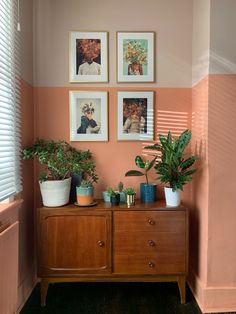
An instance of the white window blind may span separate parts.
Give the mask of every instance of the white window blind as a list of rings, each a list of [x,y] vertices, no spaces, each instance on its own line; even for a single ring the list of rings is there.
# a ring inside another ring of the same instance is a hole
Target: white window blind
[[[20,123],[20,82],[19,73],[20,75],[19,60],[19,32],[17,32],[17,17],[18,13],[17,8],[17,0],[1,0],[0,3],[0,201],[5,199],[16,193],[21,191],[22,187],[21,188],[20,145]]]

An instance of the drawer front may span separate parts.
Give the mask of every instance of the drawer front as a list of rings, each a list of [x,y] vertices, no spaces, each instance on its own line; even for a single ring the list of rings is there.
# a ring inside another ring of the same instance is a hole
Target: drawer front
[[[165,233],[145,232],[141,233],[135,232],[116,232],[114,239],[115,254],[126,254],[131,252],[133,254],[145,253],[147,254],[151,253],[164,252],[180,252],[185,255],[186,239],[185,234],[175,233]]]
[[[130,211],[126,212],[114,212],[114,252],[114,272],[121,274],[181,274],[185,273],[187,269],[186,254],[187,249],[186,230],[186,218],[185,211]]]
[[[146,231],[165,232],[170,232],[185,233],[185,211],[130,211],[124,212],[118,211],[114,213],[114,222],[115,232],[120,231],[133,231],[131,230],[146,232]]]
[[[170,252],[166,253],[149,254],[148,256],[143,254],[116,254],[114,258],[114,273],[119,274],[158,274],[162,275],[167,274],[182,274],[186,272],[186,265],[185,258],[183,254],[178,254]]]

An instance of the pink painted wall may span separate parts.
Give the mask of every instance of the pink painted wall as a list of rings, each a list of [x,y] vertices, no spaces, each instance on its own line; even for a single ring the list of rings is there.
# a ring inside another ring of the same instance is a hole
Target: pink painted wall
[[[226,311],[235,311],[236,307],[236,251],[234,250],[236,234],[236,217],[234,196],[236,187],[234,178],[236,174],[234,157],[236,149],[234,141],[236,113],[235,109],[236,95],[236,75],[211,74],[194,86],[192,90],[193,120],[193,139],[196,144],[194,148],[199,157],[199,170],[195,177],[193,185],[192,206],[190,213],[190,267],[189,282],[203,313]]]
[[[202,292],[207,280],[207,275],[208,233],[208,222],[209,176],[208,163],[209,165],[208,152],[208,97],[209,81],[208,76],[197,83],[192,89],[192,131],[193,135],[192,148],[193,152],[198,156],[197,164],[198,170],[194,176],[194,180],[192,186],[192,200],[190,209],[190,226],[189,269],[189,277],[188,279],[191,287],[200,306],[204,304],[204,295]]]
[[[139,184],[143,181],[144,177],[125,177],[125,172],[131,169],[135,168],[134,160],[136,155],[142,154],[143,143],[131,141],[117,141],[117,100],[116,100],[118,88],[96,88],[96,90],[106,90],[109,94],[109,141],[105,142],[71,142],[72,145],[81,149],[90,149],[93,154],[96,161],[98,175],[100,180],[96,186],[96,193],[95,197],[102,198],[102,192],[109,186],[116,186],[121,180],[126,186],[130,185],[134,186],[139,198]],[[69,142],[69,90],[78,90],[82,88],[52,88],[36,87],[35,92],[36,118],[36,137],[43,138],[64,139]],[[185,88],[178,89],[176,88],[155,89],[155,113],[164,111],[173,112],[177,115],[183,114],[185,118],[182,128],[184,129],[189,126],[189,118],[191,114],[191,89]],[[156,121],[154,134],[158,133],[162,126],[160,121]],[[155,181],[156,175],[154,169],[150,175],[150,179]],[[159,185],[159,196],[163,197],[162,188]],[[169,128],[173,129],[173,123],[169,122]],[[38,195],[38,202],[41,200]],[[124,88],[121,90],[130,90]],[[88,90],[95,90],[91,88]]]
[[[35,230],[34,225],[35,217],[34,194],[34,171],[33,162],[22,162],[23,180],[23,190],[22,195],[23,202],[19,212],[19,266],[18,289],[18,310],[20,310],[29,296],[36,282],[36,266],[35,243]],[[33,82],[33,1],[29,0],[22,0],[20,3],[20,18],[21,30],[20,34],[21,42],[21,52],[20,56],[21,60],[21,104],[22,126],[22,146],[33,144],[34,136],[34,121],[35,117],[34,113]]]
[[[34,192],[34,169],[33,162],[22,162],[23,180],[23,190],[22,195],[23,202],[19,212],[20,231],[19,236],[19,271],[18,294],[18,308],[21,308],[26,301],[34,286],[36,281],[36,276],[35,245],[35,234],[34,223],[35,219]],[[34,112],[33,89],[32,85],[23,80],[21,82],[21,99],[22,129],[22,147],[32,144],[34,139]]]

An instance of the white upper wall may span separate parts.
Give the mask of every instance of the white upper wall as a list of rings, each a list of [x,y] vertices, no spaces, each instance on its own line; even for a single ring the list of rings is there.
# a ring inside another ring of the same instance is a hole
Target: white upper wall
[[[211,29],[210,50],[210,73],[215,74],[236,74],[236,42],[235,38],[236,24],[236,0],[211,0],[211,20],[210,25]]]
[[[144,1],[138,0],[133,1],[121,0],[102,0],[98,1],[92,0],[35,0],[34,67],[34,86],[73,86],[69,82],[69,31],[109,31],[109,83],[92,84],[92,86],[133,86],[136,84],[117,84],[116,79],[116,31],[154,31],[156,34],[156,83],[143,83],[142,86],[154,87],[191,87],[192,83],[192,22],[193,0],[148,0]],[[91,84],[83,84],[83,86],[91,86]]]
[[[33,1],[31,0],[21,0],[19,3],[20,17],[21,33],[20,31],[21,41],[21,75],[23,79],[27,82],[31,84],[33,84]]]
[[[192,85],[194,85],[209,73],[209,59],[210,37],[210,0],[193,0],[193,22],[192,45]]]

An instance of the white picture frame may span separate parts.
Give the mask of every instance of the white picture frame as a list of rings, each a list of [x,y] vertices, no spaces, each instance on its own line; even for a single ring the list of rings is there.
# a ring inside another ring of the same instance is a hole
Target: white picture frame
[[[104,91],[69,91],[70,113],[70,141],[108,141],[108,92]]]
[[[73,31],[69,33],[69,81],[72,83],[87,83],[108,82],[108,32],[87,32]]]
[[[117,139],[123,141],[153,141],[154,137],[154,91],[119,91],[117,94]]]
[[[117,82],[154,82],[155,78],[155,32],[117,32]]]

